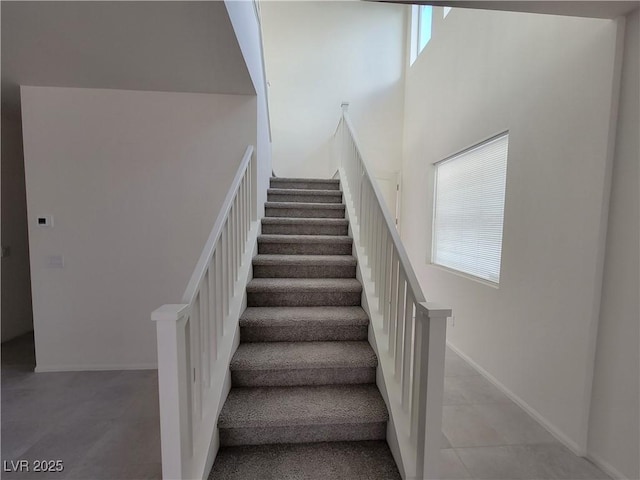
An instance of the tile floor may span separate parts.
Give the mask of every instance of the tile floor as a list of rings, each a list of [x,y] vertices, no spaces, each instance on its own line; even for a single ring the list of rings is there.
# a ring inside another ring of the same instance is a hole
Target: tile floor
[[[43,373],[32,373],[35,362],[32,336],[28,335],[2,345],[1,384],[1,452],[3,461],[19,460],[63,460],[65,470],[60,473],[20,473],[1,471],[2,479],[119,479],[161,479],[157,374],[156,370]],[[1,470],[7,470],[3,462]]]
[[[33,373],[34,358],[32,337],[26,336],[2,345],[2,417],[1,446],[2,460],[35,459],[63,460],[65,469],[62,473],[48,474],[1,472],[4,479],[114,479],[161,479],[157,377],[156,371],[115,371],[103,372]],[[441,479],[538,479],[595,480],[610,478],[588,461],[574,455],[557,441],[522,410],[481,376],[452,351],[447,349],[441,461]]]
[[[560,443],[518,406],[472,368],[460,357],[447,348],[445,371],[445,386],[443,406],[443,432],[441,456],[441,479],[503,479],[507,480],[526,479],[546,479],[587,480],[608,479],[609,477],[586,459],[578,457]]]

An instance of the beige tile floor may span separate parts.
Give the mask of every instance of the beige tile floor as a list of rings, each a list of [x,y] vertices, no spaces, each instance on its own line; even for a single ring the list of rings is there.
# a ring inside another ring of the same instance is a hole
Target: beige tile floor
[[[34,358],[32,337],[26,336],[2,345],[1,436],[1,460],[34,459],[64,460],[65,470],[57,474],[15,473],[1,472],[4,479],[138,479],[161,479],[157,377],[156,371],[120,371],[98,372],[33,373]],[[543,479],[592,480],[609,478],[590,462],[573,454],[558,442],[521,409],[481,376],[451,350],[447,350],[441,462],[441,479]]]

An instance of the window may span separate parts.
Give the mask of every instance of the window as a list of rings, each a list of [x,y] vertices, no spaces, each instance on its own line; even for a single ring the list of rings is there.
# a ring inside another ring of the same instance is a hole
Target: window
[[[432,21],[433,7],[429,5],[415,5],[412,9],[411,47],[411,64],[413,64],[418,56],[430,40],[432,31]]]
[[[432,253],[432,263],[471,275],[498,284],[500,275],[508,145],[508,131],[449,158],[435,164],[435,184]]]
[[[432,23],[432,19],[433,7],[429,5],[422,5],[419,7],[418,30],[418,56],[420,53],[431,39]]]

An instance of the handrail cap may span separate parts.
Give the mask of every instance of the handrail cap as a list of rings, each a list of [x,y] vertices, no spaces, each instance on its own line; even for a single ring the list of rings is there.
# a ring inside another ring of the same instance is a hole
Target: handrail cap
[[[152,312],[151,317],[151,321],[172,321],[176,322],[186,315],[189,308],[189,304],[166,304]]]
[[[425,315],[429,318],[442,318],[446,319],[452,315],[452,309],[435,303],[429,302],[419,302],[416,307]]]

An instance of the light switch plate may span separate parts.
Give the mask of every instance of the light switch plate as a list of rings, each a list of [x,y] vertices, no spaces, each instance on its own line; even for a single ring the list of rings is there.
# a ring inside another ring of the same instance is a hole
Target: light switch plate
[[[45,227],[53,227],[53,219],[52,215],[41,215],[36,218],[36,222],[38,226]]]

